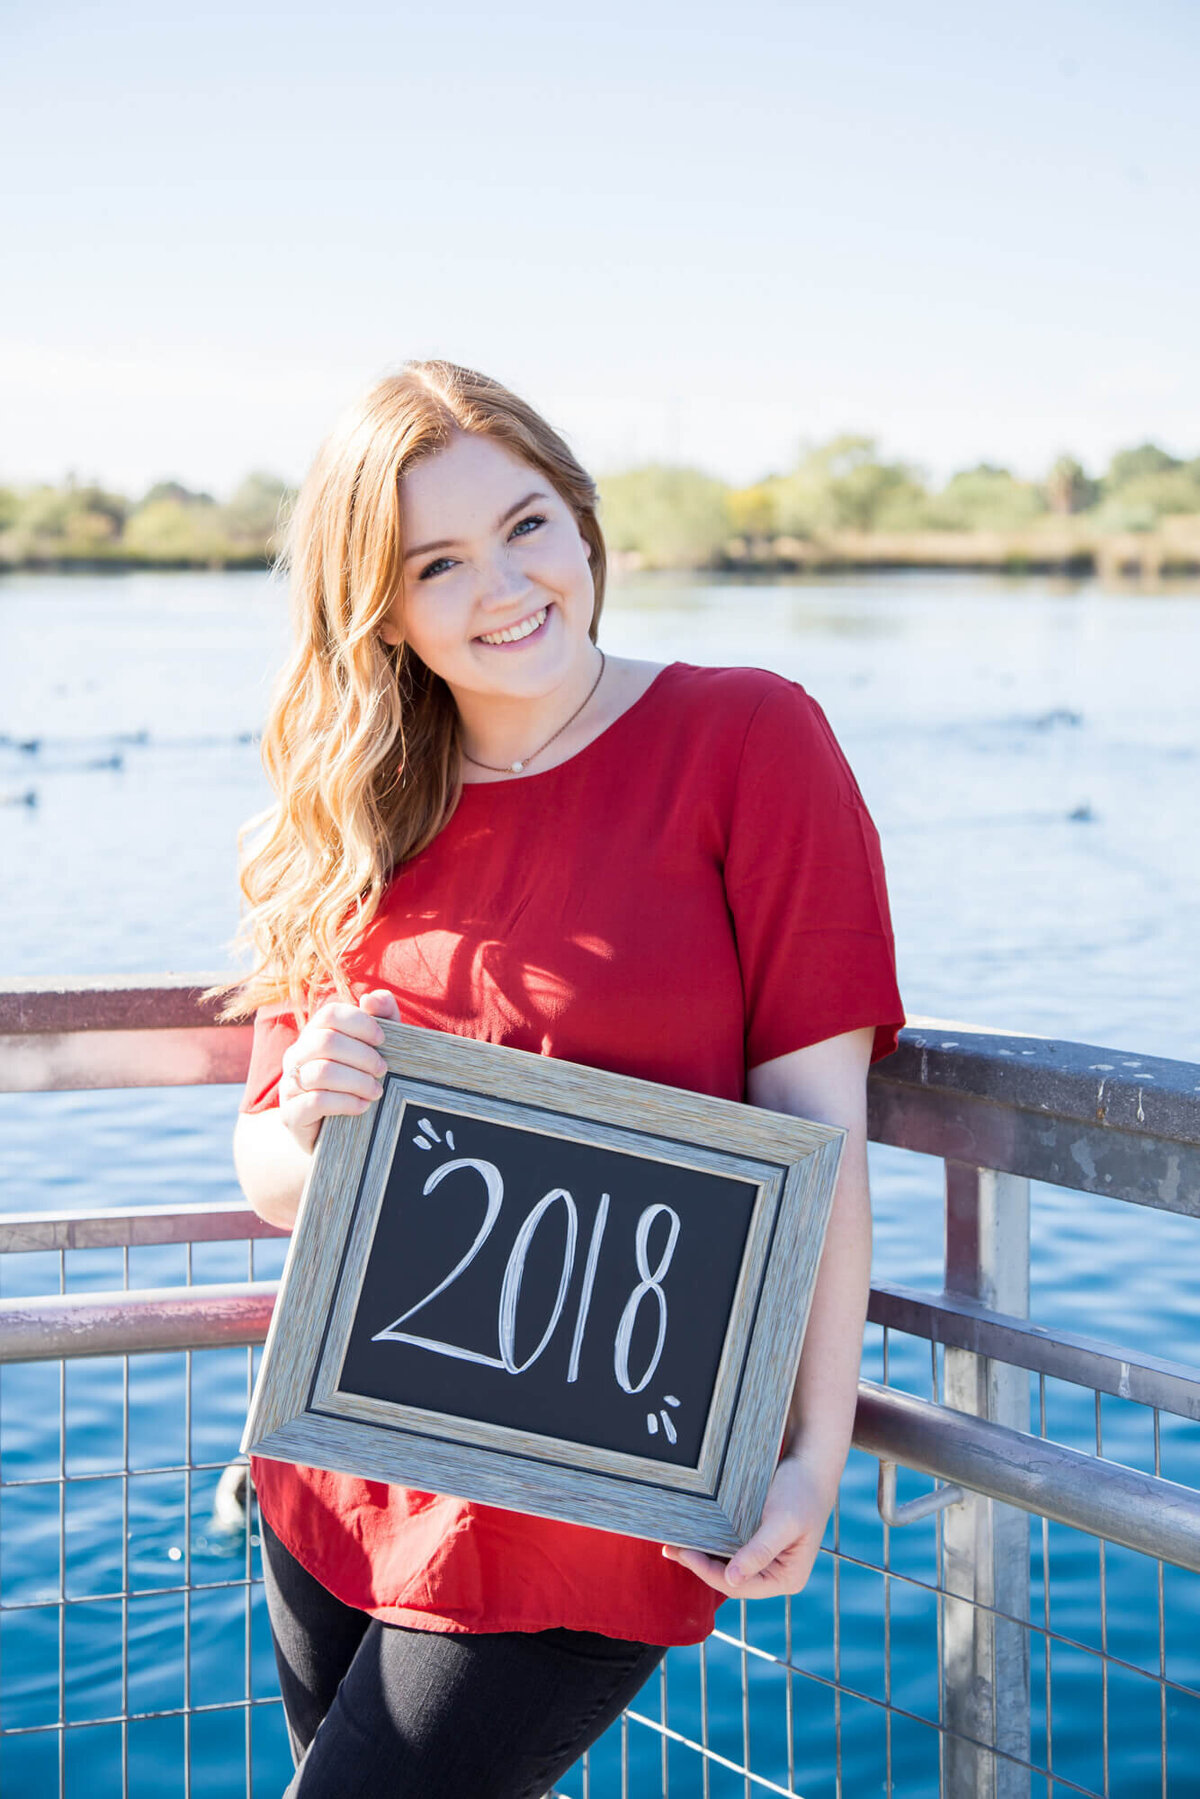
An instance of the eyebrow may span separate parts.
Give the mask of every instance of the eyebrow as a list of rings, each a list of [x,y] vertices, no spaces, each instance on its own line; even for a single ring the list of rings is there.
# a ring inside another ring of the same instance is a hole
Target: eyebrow
[[[496,530],[500,529],[534,500],[550,498],[543,490],[534,490],[528,494],[506,511],[496,523]],[[456,547],[460,540],[439,540],[414,547],[405,553],[405,561],[438,550]]]

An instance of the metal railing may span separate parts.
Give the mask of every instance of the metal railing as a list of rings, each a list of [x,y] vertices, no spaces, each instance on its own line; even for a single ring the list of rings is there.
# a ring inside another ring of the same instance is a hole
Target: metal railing
[[[710,1643],[668,1655],[658,1679],[560,1788],[571,1799],[656,1791],[856,1795],[872,1789],[923,1799],[1022,1799],[1030,1793],[1168,1793],[1182,1766],[1200,1791],[1200,1658],[1172,1629],[1176,1570],[1200,1572],[1200,1494],[1163,1474],[1164,1440],[1191,1475],[1200,1405],[1200,1370],[1029,1322],[1030,1191],[1034,1180],[1194,1217],[1200,1210],[1200,1068],[1070,1044],[917,1023],[869,1082],[873,1142],[945,1162],[946,1279],[941,1293],[880,1285],[872,1291],[866,1365],[848,1481],[809,1587],[796,1601],[724,1607]],[[271,1309],[278,1234],[236,1202],[0,1215],[0,1267],[56,1268],[55,1289],[0,1297],[0,1364],[12,1384],[21,1365],[57,1361],[56,1405],[47,1403],[40,1452],[9,1475],[0,1385],[0,1765],[18,1738],[52,1747],[55,1784],[66,1793],[69,1738],[107,1729],[115,1735],[110,1791],[137,1790],[137,1733],[177,1726],[183,1791],[190,1794],[195,1735],[217,1715],[240,1728],[237,1783],[219,1790],[267,1791],[283,1746],[254,1562],[253,1518],[229,1506],[220,1566],[196,1553],[197,1520],[213,1502],[229,1457],[198,1450],[194,1371],[240,1350],[245,1366],[220,1389],[243,1405]],[[249,1027],[216,1025],[201,1004],[197,979],[10,984],[0,992],[0,1092],[239,1083],[248,1063]],[[131,1354],[181,1357],[182,1454],[158,1462],[131,1455]],[[129,1650],[130,1616],[148,1601],[178,1603],[183,1678],[175,1704],[139,1704]],[[177,1578],[147,1583],[133,1566],[139,1493],[148,1480],[179,1481],[184,1515]],[[41,1498],[56,1536],[57,1572],[49,1590],[12,1597],[5,1576],[4,1510]],[[76,1467],[67,1371],[115,1356],[119,1384],[107,1403],[114,1450],[94,1468]],[[108,1486],[121,1550],[101,1591],[76,1591],[72,1519],[86,1487]],[[213,1695],[192,1679],[194,1612],[217,1594],[241,1636],[241,1690]],[[72,1708],[72,1624],[86,1609],[120,1627],[108,1709]],[[17,1722],[5,1714],[11,1641],[57,1633],[56,1690],[22,1694]],[[1105,1397],[1149,1420],[1147,1468],[1104,1457]],[[1075,1568],[1094,1539],[1097,1617],[1050,1565]],[[186,1260],[169,1284],[143,1284],[134,1263],[175,1244]],[[199,1258],[243,1254],[244,1279],[193,1279]],[[864,1541],[866,1457],[876,1458],[879,1543]],[[1089,1755],[1065,1719],[1094,1675]],[[1112,1723],[1137,1693],[1153,1700],[1131,1746]],[[1054,1439],[1048,1416],[1062,1414],[1076,1436],[1082,1407],[1091,1415],[1087,1450]],[[897,1500],[898,1467],[945,1483],[917,1499]],[[878,1625],[882,1657],[864,1655],[864,1617]],[[121,1270],[115,1287],[85,1267],[104,1258]],[[1146,1608],[1136,1646],[1125,1625],[1130,1603]],[[1120,1556],[1121,1615],[1107,1603]],[[270,1747],[255,1763],[256,1731]]]

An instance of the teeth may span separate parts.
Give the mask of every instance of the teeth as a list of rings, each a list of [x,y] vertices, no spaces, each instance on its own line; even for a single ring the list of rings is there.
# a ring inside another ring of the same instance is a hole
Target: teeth
[[[518,624],[502,632],[481,635],[481,641],[493,645],[518,641],[533,633],[546,621],[548,608],[542,608],[540,611]]]

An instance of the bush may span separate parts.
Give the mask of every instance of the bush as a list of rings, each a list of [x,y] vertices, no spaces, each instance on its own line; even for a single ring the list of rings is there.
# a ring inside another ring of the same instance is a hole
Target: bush
[[[1046,511],[1046,502],[1034,484],[1021,481],[1004,468],[981,463],[975,468],[956,473],[928,507],[929,522],[936,528],[962,531],[1015,529],[1027,524]]]
[[[694,469],[655,464],[611,476],[600,482],[602,517],[606,540],[613,551],[638,553],[649,567],[701,567],[713,562],[733,530],[727,489],[721,482]]]
[[[777,528],[787,535],[810,537],[823,531],[902,529],[919,522],[925,491],[912,470],[905,464],[878,460],[875,439],[844,434],[806,453],[793,474],[780,478],[775,485]]]
[[[231,551],[219,509],[212,503],[185,502],[175,498],[163,497],[150,500],[139,507],[128,519],[122,545],[133,557],[151,562],[193,564],[219,563],[229,559]]]
[[[1148,520],[1150,525],[1166,514],[1200,514],[1200,461],[1132,476],[1107,495],[1098,513],[1099,521],[1114,528],[1148,528],[1114,522],[1134,515]]]
[[[247,476],[240,484],[223,510],[229,531],[234,538],[258,545],[272,543],[279,537],[291,501],[294,497],[292,490],[281,480],[269,474],[258,472]]]
[[[1117,452],[1112,459],[1103,483],[1106,494],[1115,493],[1131,482],[1167,472],[1180,466],[1178,461],[1153,443],[1148,442],[1140,446]]]

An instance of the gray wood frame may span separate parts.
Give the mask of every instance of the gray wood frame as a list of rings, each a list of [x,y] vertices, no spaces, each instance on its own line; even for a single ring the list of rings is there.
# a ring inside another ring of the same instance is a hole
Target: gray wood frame
[[[301,1203],[243,1439],[243,1448],[257,1455],[334,1470],[722,1554],[732,1554],[756,1529],[778,1454],[806,1326],[845,1133],[839,1128],[442,1033],[382,1021],[387,1072],[382,1098],[361,1115],[331,1115],[324,1122]],[[430,1106],[751,1182],[757,1191],[697,1466],[692,1468],[341,1391],[338,1380],[395,1151],[408,1109]]]

